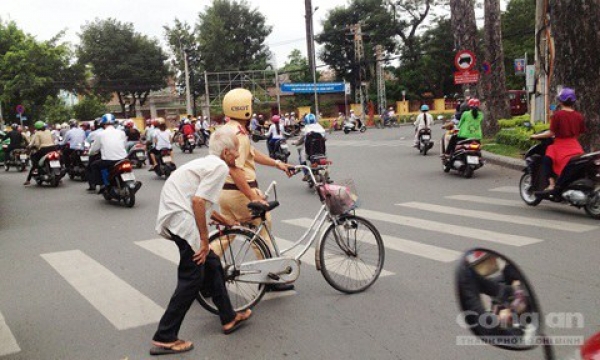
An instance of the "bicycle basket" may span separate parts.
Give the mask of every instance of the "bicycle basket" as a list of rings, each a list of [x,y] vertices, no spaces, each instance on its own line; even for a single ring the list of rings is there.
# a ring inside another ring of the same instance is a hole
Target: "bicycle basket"
[[[358,197],[356,193],[354,185],[352,181],[347,181],[340,184],[324,184],[319,187],[319,190],[324,200],[326,206],[331,214],[337,216],[348,212],[356,208],[358,204]]]

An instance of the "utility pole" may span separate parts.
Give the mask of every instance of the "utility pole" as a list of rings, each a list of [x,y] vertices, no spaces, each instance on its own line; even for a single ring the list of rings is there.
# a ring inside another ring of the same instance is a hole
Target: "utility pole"
[[[356,86],[355,95],[356,103],[359,103],[361,106],[361,120],[364,121],[365,115],[364,96],[363,92],[362,77],[362,73],[364,54],[363,40],[362,36],[361,21],[351,27],[351,30],[354,35],[355,60],[358,65],[358,80]]]
[[[536,0],[535,31],[535,39],[536,43],[535,50],[535,76],[536,80],[535,93],[535,99],[533,108],[532,119],[537,120],[542,119],[544,123],[547,122],[548,96],[548,76],[547,72],[549,59],[547,52],[547,42],[546,33],[544,29],[546,21],[547,5],[547,0]]]
[[[192,114],[192,106],[191,95],[190,82],[189,71],[187,54],[186,50],[182,49],[182,53],[184,60],[185,81],[186,85],[186,108],[187,114]]]
[[[377,98],[379,111],[379,115],[383,115],[387,107],[386,94],[385,82],[384,73],[382,66],[383,49],[382,45],[376,45],[376,65],[377,87]]]
[[[307,56],[309,65],[309,69],[312,74],[315,70],[315,66],[313,54],[314,50],[313,31],[313,15],[312,0],[305,0],[305,24],[306,32],[307,52]]]

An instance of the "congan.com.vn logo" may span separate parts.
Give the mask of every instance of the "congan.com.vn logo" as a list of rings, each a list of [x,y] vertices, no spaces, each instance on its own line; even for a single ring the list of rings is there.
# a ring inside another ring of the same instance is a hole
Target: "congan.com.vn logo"
[[[506,346],[516,347],[523,346],[541,346],[545,345],[560,346],[579,346],[583,345],[585,340],[583,336],[534,336],[530,337],[524,336],[485,336],[479,337],[471,335],[469,336],[457,336],[456,341],[456,345],[461,346],[474,346],[483,345]]]
[[[478,327],[491,330],[500,327],[508,327],[517,324],[528,324],[536,328],[540,328],[541,320],[543,320],[543,325],[548,328],[555,329],[573,329],[577,328],[582,329],[584,326],[584,317],[582,313],[559,312],[548,313],[540,320],[540,314],[536,312],[524,312],[520,314],[513,312],[509,318],[501,320],[499,316],[492,312],[480,313],[473,311],[465,311],[458,314],[456,320],[458,325],[466,329],[471,329]]]

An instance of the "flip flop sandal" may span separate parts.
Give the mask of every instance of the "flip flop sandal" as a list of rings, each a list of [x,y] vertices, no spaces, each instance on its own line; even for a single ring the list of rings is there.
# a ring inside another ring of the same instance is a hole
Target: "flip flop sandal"
[[[155,346],[150,349],[150,355],[156,356],[159,355],[166,355],[187,352],[195,348],[191,342],[190,345],[191,346],[178,348],[178,347],[182,346],[186,343],[182,341],[181,342],[177,342],[169,346]]]
[[[243,324],[246,321],[252,317],[253,313],[252,311],[249,316],[245,318],[237,320],[234,320],[234,323],[232,327],[228,329],[223,329],[223,333],[226,335],[228,335],[234,332],[240,328]]]

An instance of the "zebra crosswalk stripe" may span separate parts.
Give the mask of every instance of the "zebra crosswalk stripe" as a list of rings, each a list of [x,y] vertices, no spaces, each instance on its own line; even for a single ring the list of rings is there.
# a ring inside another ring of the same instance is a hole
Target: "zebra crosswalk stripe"
[[[446,263],[452,262],[460,258],[461,253],[453,250],[404,239],[386,235],[382,235],[385,248],[405,253],[422,257],[429,259]],[[292,225],[307,228],[312,224],[312,220],[307,218],[285,220],[282,222]]]
[[[133,328],[158,322],[164,311],[160,306],[111,272],[86,254],[79,250],[67,251],[41,254],[42,258],[48,262],[58,273],[117,329],[121,330]]]
[[[504,186],[502,187],[494,188],[489,190],[489,191],[496,192],[510,193],[514,194],[518,194],[519,192],[519,187],[517,186]]]
[[[512,246],[524,246],[542,242],[543,240],[531,237],[515,235],[474,228],[427,220],[415,217],[410,217],[369,210],[363,209],[358,209],[357,214],[375,221],[382,221],[404,226],[407,226],[429,231],[433,231],[455,236],[467,237],[473,239],[485,241]]]
[[[496,198],[486,197],[471,195],[453,195],[451,196],[446,196],[445,198],[453,200],[464,201],[483,204],[490,205],[495,205],[524,208],[524,201],[509,200]]]
[[[559,230],[580,233],[594,230],[598,227],[580,224],[575,226],[570,222],[538,218],[509,215],[495,213],[477,210],[472,210],[418,202],[408,202],[395,205],[413,209],[422,210],[444,214],[456,215],[478,219],[502,222],[520,225],[524,225],[548,229]]]
[[[16,353],[20,352],[21,350],[14,336],[5,321],[4,316],[0,312],[0,356]]]

